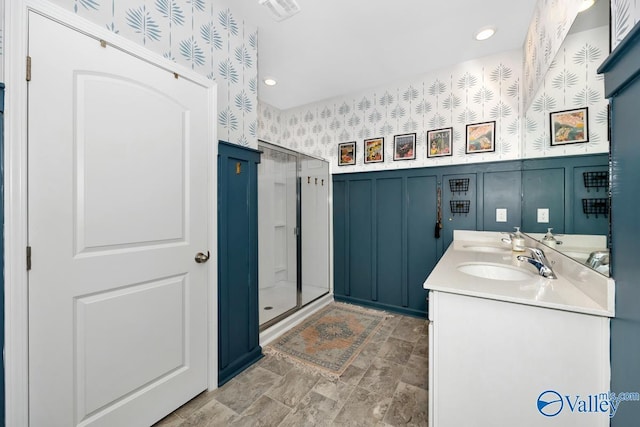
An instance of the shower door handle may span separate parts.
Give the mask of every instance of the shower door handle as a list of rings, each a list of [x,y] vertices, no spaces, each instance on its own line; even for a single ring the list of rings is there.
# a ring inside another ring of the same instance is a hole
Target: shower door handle
[[[210,257],[210,253],[208,250],[206,254],[205,254],[202,252],[198,252],[195,257],[195,262],[198,263],[204,263],[208,261]]]

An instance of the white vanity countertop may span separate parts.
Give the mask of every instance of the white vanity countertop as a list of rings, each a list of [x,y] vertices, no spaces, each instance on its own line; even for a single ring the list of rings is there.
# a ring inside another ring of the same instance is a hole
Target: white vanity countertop
[[[558,279],[547,279],[538,275],[534,266],[517,259],[518,255],[530,255],[529,251],[517,253],[511,251],[510,245],[501,242],[505,234],[493,232],[455,231],[453,242],[424,283],[426,289],[549,308],[608,317],[613,317],[614,285],[613,280],[591,270],[581,264],[527,238],[527,245],[532,247],[540,246],[549,260]],[[524,280],[505,280],[487,279],[466,274],[456,269],[459,265],[468,263],[495,264],[515,267],[532,273],[532,277]]]

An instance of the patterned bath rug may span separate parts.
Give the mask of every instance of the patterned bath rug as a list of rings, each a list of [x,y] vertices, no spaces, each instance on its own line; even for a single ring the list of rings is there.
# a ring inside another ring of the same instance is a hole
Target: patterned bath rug
[[[358,355],[382,325],[385,318],[392,317],[386,312],[371,310],[352,305],[339,303],[331,303],[299,324],[269,345],[264,349],[265,353],[284,358],[300,364],[307,368],[311,368],[330,378],[338,378]]]

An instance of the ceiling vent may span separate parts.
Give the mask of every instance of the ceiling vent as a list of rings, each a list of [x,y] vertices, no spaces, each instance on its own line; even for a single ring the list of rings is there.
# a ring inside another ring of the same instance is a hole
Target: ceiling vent
[[[294,15],[300,11],[300,7],[295,0],[259,0],[259,4],[267,7],[276,21],[282,21]]]

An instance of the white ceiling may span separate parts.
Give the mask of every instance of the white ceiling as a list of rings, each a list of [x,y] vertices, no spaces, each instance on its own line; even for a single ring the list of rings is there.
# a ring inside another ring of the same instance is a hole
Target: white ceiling
[[[226,5],[249,25],[258,27],[258,43],[259,99],[279,109],[283,110],[415,76],[467,60],[522,47],[537,0],[297,0],[302,12],[282,22],[276,22],[265,7],[258,4],[258,0],[218,0],[222,5]],[[495,26],[498,30],[495,36],[484,42],[475,41],[472,34],[478,29],[487,25]],[[274,77],[279,83],[273,87],[266,87],[261,81],[267,76]]]

